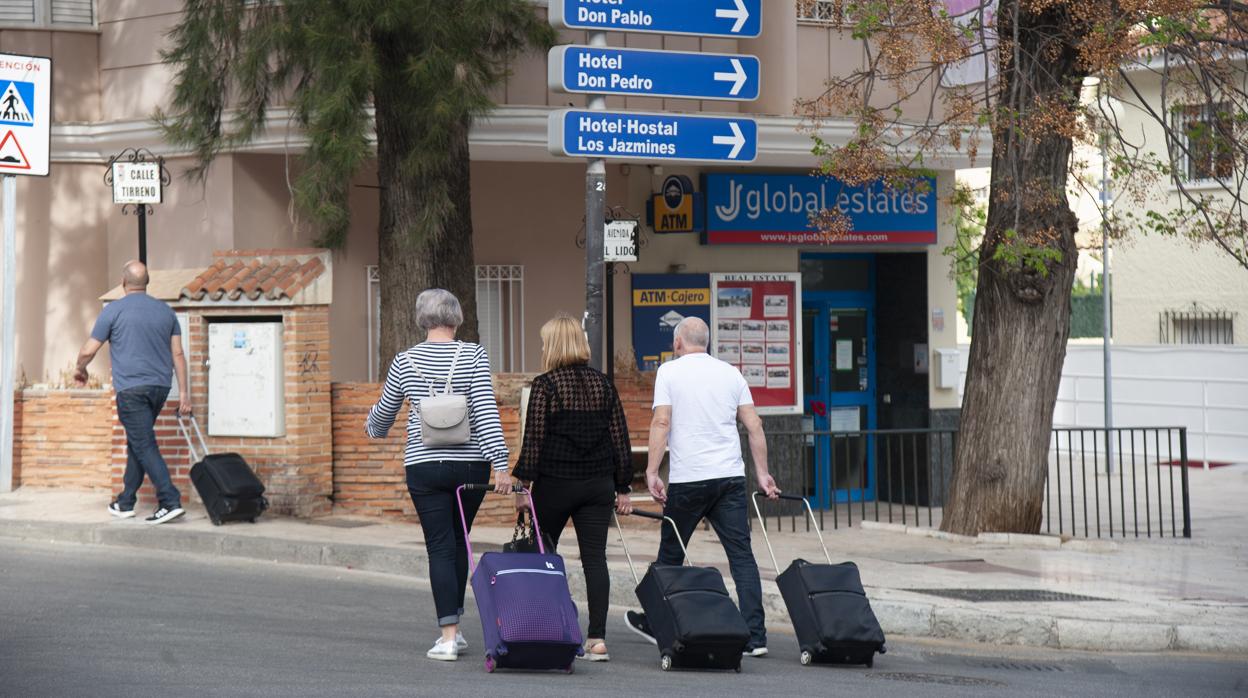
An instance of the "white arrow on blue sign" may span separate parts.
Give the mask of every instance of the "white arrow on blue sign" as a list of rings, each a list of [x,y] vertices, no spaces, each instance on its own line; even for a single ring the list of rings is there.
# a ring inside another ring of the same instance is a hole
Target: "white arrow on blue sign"
[[[551,114],[548,123],[548,146],[553,154],[577,157],[624,159],[635,161],[751,162],[756,158],[758,135],[755,121],[748,118],[700,116],[649,113],[561,110]]]
[[[614,94],[699,99],[751,101],[758,98],[760,87],[760,62],[755,56],[741,55],[588,47],[584,46],[558,46],[550,49],[548,82],[551,89],[564,92],[594,94]]]
[[[549,0],[549,22],[557,28],[750,38],[758,37],[761,33],[761,0]]]

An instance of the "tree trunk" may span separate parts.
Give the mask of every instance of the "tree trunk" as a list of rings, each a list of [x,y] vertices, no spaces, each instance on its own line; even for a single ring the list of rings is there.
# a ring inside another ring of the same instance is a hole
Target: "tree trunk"
[[[1077,262],[1075,235],[1079,223],[1069,206],[1065,190],[1072,147],[1072,138],[1027,118],[1056,103],[1076,104],[1083,75],[1070,42],[1053,47],[1053,27],[1074,27],[1076,22],[1057,9],[1033,15],[1017,7],[1017,0],[1002,0],[999,13],[1001,37],[1010,37],[1016,28],[1019,51],[1012,53],[1004,40],[1001,51],[1001,108],[1023,114],[1017,122],[1001,115],[1002,124],[994,132],[989,212],[979,266],[971,349],[954,469],[942,530],[971,536],[985,531],[1037,533],[1041,525],[1052,418],[1069,331],[1071,289]],[[1052,253],[1043,273],[1018,260],[1019,242],[1031,250]]]
[[[380,289],[380,309],[379,376],[384,378],[394,355],[423,340],[426,333],[416,324],[415,305],[418,294],[429,288],[443,288],[457,296],[465,316],[457,337],[469,341],[478,340],[471,210],[470,169],[468,135],[471,121],[466,117],[453,125],[438,166],[416,168],[404,163],[412,149],[430,146],[424,135],[425,126],[404,109],[404,104],[419,104],[410,93],[404,94],[406,57],[390,55],[383,48],[381,74],[374,91],[380,197],[378,254]],[[429,192],[450,191],[451,205],[447,208]],[[422,157],[433,159],[438,155],[426,153]],[[426,174],[423,178],[413,173],[413,169]]]

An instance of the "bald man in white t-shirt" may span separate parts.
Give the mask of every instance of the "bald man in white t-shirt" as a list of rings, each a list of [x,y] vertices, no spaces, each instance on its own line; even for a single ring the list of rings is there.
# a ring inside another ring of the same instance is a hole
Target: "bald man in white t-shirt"
[[[768,470],[765,435],[748,386],[738,369],[708,354],[709,328],[703,320],[689,316],[674,331],[674,351],[678,358],[662,365],[657,373],[649,443],[649,458],[646,476],[648,488],[655,500],[664,503],[664,515],[673,519],[686,544],[703,518],[711,524],[724,547],[738,594],[739,607],[752,633],[745,655],[759,657],[767,655],[765,623],[760,577],[751,546],[747,504],[748,494],[737,421],[746,428],[759,489],[775,499],[780,492]],[[682,565],[683,553],[670,527],[664,526],[656,562],[668,565]],[[644,614],[629,611],[626,618],[631,629],[654,641]],[[658,472],[666,448],[670,453],[669,483],[665,486]]]

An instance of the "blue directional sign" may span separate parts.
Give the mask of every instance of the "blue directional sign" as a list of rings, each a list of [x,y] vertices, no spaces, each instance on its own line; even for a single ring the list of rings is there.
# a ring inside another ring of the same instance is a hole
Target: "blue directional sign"
[[[557,28],[748,38],[758,37],[761,32],[761,0],[549,0],[549,22]]]
[[[580,46],[558,46],[551,49],[549,55],[549,87],[554,90],[575,93],[632,95],[681,98],[750,101],[759,98],[760,61],[754,56],[722,54],[643,50]]]
[[[578,157],[673,161],[752,162],[757,152],[757,124],[750,118],[698,116],[650,113],[561,110],[550,115],[548,125],[548,146],[553,154]]]

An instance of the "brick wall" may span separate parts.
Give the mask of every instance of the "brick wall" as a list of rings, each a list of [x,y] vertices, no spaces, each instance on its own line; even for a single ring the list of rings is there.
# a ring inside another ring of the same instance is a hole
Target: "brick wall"
[[[14,438],[14,486],[55,487],[107,491],[110,486],[110,450],[115,407],[111,390],[63,390],[27,389],[17,393],[15,403]]]
[[[368,439],[363,427],[368,411],[376,401],[380,391],[379,384],[361,383],[334,383],[332,390],[332,409],[335,513],[375,516],[416,522],[416,516],[407,491],[402,460],[407,420],[406,406],[400,413],[387,440]],[[643,376],[638,378],[619,381],[618,387],[626,412],[633,445],[644,445],[648,434],[653,388],[653,377]],[[495,381],[500,401],[500,412],[505,437],[511,452],[513,467],[519,450],[519,394],[514,375],[499,375]],[[487,496],[477,518],[481,523],[511,523],[514,519],[514,509],[508,497]]]
[[[194,409],[206,436],[208,431],[207,378],[207,327],[213,319],[282,316],[286,436],[274,438],[207,437],[210,452],[237,452],[245,458],[265,484],[273,513],[308,517],[330,514],[333,486],[330,418],[330,356],[327,306],[270,307],[210,308],[191,307],[189,322],[190,372]],[[176,427],[175,404],[167,404],[156,426],[158,440],[176,486],[182,491],[184,501],[200,501],[189,481],[190,456],[184,440]],[[118,423],[113,429],[112,488],[120,490],[126,461],[124,432]],[[155,506],[154,492],[147,486],[140,490],[140,506]]]

